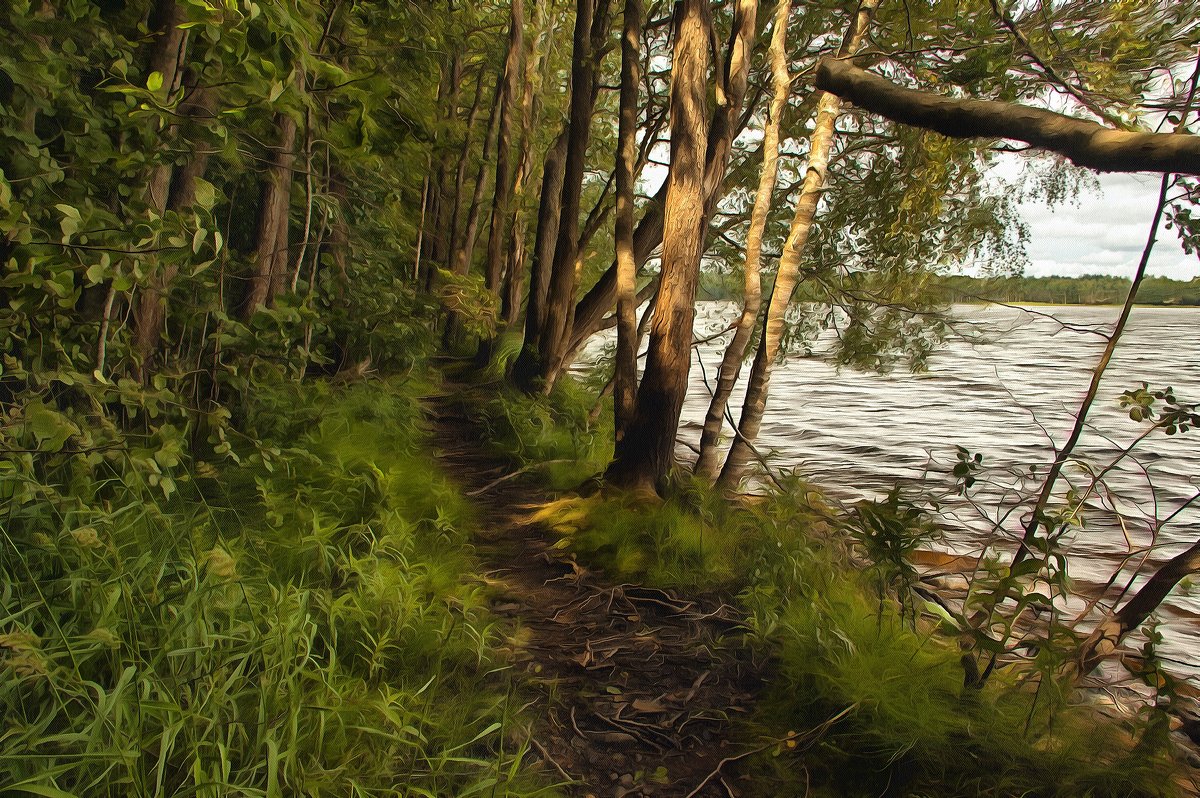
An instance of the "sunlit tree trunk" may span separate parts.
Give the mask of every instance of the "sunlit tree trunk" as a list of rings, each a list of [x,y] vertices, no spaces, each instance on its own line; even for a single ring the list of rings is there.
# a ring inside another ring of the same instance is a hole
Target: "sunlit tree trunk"
[[[817,118],[811,136],[804,181],[778,267],[760,343],[754,359],[740,418],[731,449],[718,479],[718,484],[727,490],[736,489],[752,453],[753,444],[757,437],[765,410],[772,368],[780,348],[786,310],[799,277],[799,267],[814,221],[824,185],[835,132],[835,123],[841,111],[841,101],[835,94],[823,93],[818,100]],[[851,56],[859,51],[879,0],[861,0],[844,38],[838,54],[839,59]]]
[[[746,352],[761,306],[761,286],[760,267],[762,243],[777,178],[780,122],[790,91],[790,81],[787,69],[786,36],[791,0],[780,0],[777,6],[769,55],[771,64],[773,92],[763,139],[763,164],[746,241],[743,308],[733,337],[725,352],[719,369],[717,384],[705,419],[695,471],[698,476],[710,481],[716,477],[718,464],[718,443],[729,398],[738,379]]]
[[[656,490],[673,463],[676,431],[687,387],[694,315],[694,301],[704,236],[705,207],[704,182],[709,121],[706,106],[711,11],[707,0],[682,0],[676,5],[675,43],[671,74],[671,153],[663,237],[662,276],[656,308],[651,327],[647,364],[638,390],[633,415],[624,437],[617,444],[614,457],[605,478],[614,485],[644,490]]]
[[[637,267],[634,251],[634,186],[637,155],[638,103],[640,77],[640,42],[642,31],[642,0],[626,0],[623,13],[622,49],[618,145],[616,164],[616,201],[615,244],[617,264],[617,341],[615,370],[613,379],[615,439],[621,441],[634,414],[637,383],[637,346],[636,289]]]
[[[724,194],[725,178],[733,142],[742,128],[741,117],[746,95],[751,52],[756,34],[757,3],[750,0],[740,0],[735,7],[732,31],[725,53],[725,71],[718,100],[722,100],[713,111],[709,128],[704,182],[706,213],[711,214]],[[572,315],[573,322],[567,352],[568,361],[588,338],[606,326],[605,317],[614,307],[617,295],[617,264],[613,263],[577,304]],[[648,202],[634,232],[633,245],[635,264],[639,271],[663,241],[665,203],[668,187],[665,181],[653,198]]]
[[[539,115],[542,107],[542,88],[544,83],[539,72],[543,58],[543,46],[549,37],[547,0],[536,0],[534,15],[534,27],[536,32],[527,51],[524,83],[526,88],[522,101],[519,137],[520,141],[513,195],[514,209],[511,242],[507,255],[502,307],[502,318],[507,327],[514,325],[519,317],[523,292],[528,230],[528,216],[524,201],[533,167],[534,121]]]

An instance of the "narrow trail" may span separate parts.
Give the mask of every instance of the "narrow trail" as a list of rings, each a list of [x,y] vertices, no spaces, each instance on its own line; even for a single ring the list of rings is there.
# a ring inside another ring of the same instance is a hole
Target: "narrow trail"
[[[553,497],[526,480],[509,477],[511,466],[487,452],[483,434],[461,408],[462,393],[432,398],[428,407],[436,450],[446,472],[477,503],[480,531],[475,543],[488,579],[497,592],[492,611],[515,622],[517,642],[512,664],[520,671],[534,724],[531,744],[552,777],[570,782],[569,794],[599,798],[709,798],[748,795],[747,783],[737,769],[746,748],[734,740],[734,723],[748,712],[761,685],[756,668],[741,642],[742,630],[735,609],[710,597],[684,597],[648,587],[616,583],[576,562],[571,554],[555,548],[549,531],[522,523],[530,508]]]

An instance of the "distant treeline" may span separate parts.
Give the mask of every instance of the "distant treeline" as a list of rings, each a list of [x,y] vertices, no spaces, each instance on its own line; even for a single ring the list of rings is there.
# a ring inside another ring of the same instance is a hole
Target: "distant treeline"
[[[1086,275],[1079,277],[1000,277],[982,278],[963,276],[947,276],[940,280],[951,302],[976,302],[988,300],[1015,303],[1081,304],[1086,305],[1119,304],[1124,301],[1131,284],[1130,279],[1100,275]],[[1200,305],[1200,280],[1180,281],[1162,277],[1147,277],[1139,288],[1137,300],[1140,304],[1195,306]]]
[[[1123,303],[1131,284],[1130,279],[1101,275],[1088,275],[1077,277],[972,277],[955,275],[937,278],[929,284],[932,289],[943,293],[948,303],[998,302],[1096,305]],[[1180,281],[1162,277],[1148,277],[1143,282],[1138,293],[1138,303],[1147,305],[1200,306],[1200,278],[1189,281]],[[741,297],[742,279],[738,274],[706,272],[701,275],[699,295],[700,300],[737,300]],[[804,285],[797,292],[798,301],[804,301]],[[769,277],[764,286],[764,293],[769,292]]]

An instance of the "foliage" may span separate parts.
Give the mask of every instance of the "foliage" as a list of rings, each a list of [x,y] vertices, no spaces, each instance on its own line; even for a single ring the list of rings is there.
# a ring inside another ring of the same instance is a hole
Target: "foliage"
[[[931,515],[898,493],[842,512],[793,475],[783,475],[772,490],[734,502],[694,484],[681,485],[660,505],[626,494],[567,496],[540,507],[528,520],[553,528],[588,567],[602,567],[611,579],[735,595],[748,616],[752,642],[774,660],[773,676],[750,728],[768,739],[782,740],[755,764],[754,794],[786,794],[804,784],[816,795],[927,795],[1174,796],[1168,742],[1157,730],[1162,713],[1151,713],[1139,724],[1100,718],[1088,704],[1071,704],[1037,673],[1050,672],[1063,655],[1046,639],[1044,655],[1029,667],[1001,666],[982,687],[966,685],[956,623],[949,623],[910,590],[917,580],[910,554],[937,534]],[[1026,590],[1023,601],[1048,600]],[[968,451],[962,462],[979,465]]]
[[[997,301],[1011,303],[1077,304],[1092,305],[1118,305],[1123,303],[1130,287],[1130,280],[1122,277],[1099,275],[1086,275],[1078,277],[1024,277],[1016,276],[983,278],[956,275],[940,278],[937,283],[949,302]],[[1139,288],[1137,303],[1148,305],[1176,305],[1187,306],[1200,305],[1200,287],[1193,281],[1179,281],[1164,277],[1147,277]]]
[[[392,794],[399,783],[412,795],[521,794],[537,787],[521,774],[522,746],[508,744],[512,687],[493,659],[503,635],[471,577],[470,510],[424,454],[414,383],[395,380],[347,387],[263,385],[243,407],[244,423],[227,433],[234,443],[225,458],[159,447],[177,488],[170,501],[157,498],[127,454],[88,466],[82,454],[60,454],[10,465],[0,484],[7,501],[0,564],[3,575],[0,692],[6,723],[0,755],[9,783],[45,795]],[[60,443],[65,422],[39,407],[27,423],[48,450]]]
[[[574,488],[601,471],[612,457],[612,429],[611,414],[595,420],[590,416],[594,398],[568,377],[559,380],[550,396],[529,396],[505,386],[473,403],[477,409],[476,418],[487,431],[487,444],[497,453],[511,459],[519,468],[537,471],[549,486],[559,489]]]

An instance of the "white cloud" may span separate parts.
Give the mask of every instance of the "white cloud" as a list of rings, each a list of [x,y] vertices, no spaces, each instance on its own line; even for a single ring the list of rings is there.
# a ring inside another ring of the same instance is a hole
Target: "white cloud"
[[[1022,203],[1021,212],[1030,229],[1029,253],[1031,264],[1026,273],[1030,276],[1062,275],[1067,276],[1093,273],[1132,276],[1144,246],[1157,199],[1159,177],[1148,175],[1106,174],[1099,176],[1100,191],[1080,195],[1074,203],[1051,208],[1035,203]],[[1148,269],[1148,274],[1188,280],[1200,273],[1200,258],[1184,253],[1173,231],[1161,229]]]

